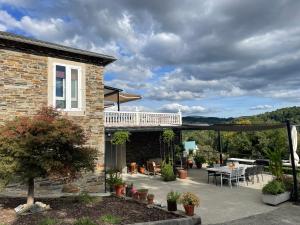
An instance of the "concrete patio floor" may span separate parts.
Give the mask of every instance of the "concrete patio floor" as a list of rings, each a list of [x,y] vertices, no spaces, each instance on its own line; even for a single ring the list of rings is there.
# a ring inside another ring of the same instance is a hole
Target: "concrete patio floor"
[[[222,223],[272,211],[279,208],[266,205],[261,201],[261,188],[267,181],[271,179],[271,175],[264,175],[264,182],[260,181],[258,184],[255,178],[255,184],[249,184],[249,186],[244,185],[236,188],[234,185],[232,189],[226,184],[222,188],[212,183],[207,184],[207,172],[203,169],[190,169],[188,172],[188,179],[184,180],[177,179],[176,181],[170,182],[163,182],[160,176],[150,176],[139,174],[132,174],[134,175],[127,174],[123,175],[123,179],[127,182],[133,182],[135,187],[140,188],[145,188],[149,189],[149,193],[153,193],[155,196],[155,202],[164,206],[166,206],[166,196],[168,192],[172,190],[181,192],[187,192],[187,191],[195,193],[201,199],[200,207],[196,209],[196,213],[202,217],[203,224],[211,224]],[[180,209],[184,210],[181,205],[178,205]]]

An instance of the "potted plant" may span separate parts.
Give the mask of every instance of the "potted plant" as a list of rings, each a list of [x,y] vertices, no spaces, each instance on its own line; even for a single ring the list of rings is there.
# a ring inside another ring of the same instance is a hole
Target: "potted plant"
[[[133,187],[133,183],[132,183],[128,185],[127,183],[126,188],[126,196],[128,197],[132,197],[133,191],[132,193]]]
[[[205,158],[203,157],[205,156],[203,156],[198,153],[194,156],[195,165],[196,163],[197,168],[201,169],[202,168],[202,164],[206,162]]]
[[[263,193],[262,200],[264,203],[275,206],[290,199],[291,193],[290,191],[287,191],[287,189],[283,181],[275,179],[269,182],[263,187],[262,192]]]
[[[124,183],[122,179],[123,178],[117,177],[119,178],[116,178],[114,182],[115,192],[117,196],[122,196],[124,193]]]
[[[173,167],[171,163],[165,163],[165,162],[162,164],[161,175],[164,181],[172,181],[176,180],[176,177],[174,173]]]
[[[115,191],[114,190],[116,179],[117,181],[120,177],[120,175],[118,171],[113,169],[107,171],[108,177],[106,179],[106,183],[107,183],[109,187],[109,191],[111,192]]]
[[[290,188],[287,182],[283,182],[285,181],[283,174],[283,168],[281,156],[282,154],[282,150],[278,148],[273,149],[271,148],[266,151],[266,153],[270,161],[269,162],[269,167],[272,174],[275,178],[275,179],[271,181],[263,187],[262,192],[263,193],[262,200],[264,203],[272,205],[277,205],[281,203],[289,200],[291,195]]]
[[[195,215],[194,214],[194,208],[199,206],[200,202],[200,199],[194,194],[189,192],[185,192],[187,193],[182,194],[180,198],[181,205],[182,204],[183,204],[185,211],[186,215],[191,216]]]
[[[168,211],[177,211],[177,203],[180,197],[180,194],[181,193],[172,191],[168,193],[167,196],[167,205]]]
[[[139,198],[140,201],[146,201],[148,192],[148,189],[138,189],[137,191]]]
[[[154,194],[148,194],[147,198],[148,204],[154,204],[154,196],[155,198]]]
[[[177,169],[177,172],[180,179],[186,179],[187,175],[187,170],[184,169],[183,166],[182,160],[184,148],[182,144],[178,145],[175,145],[175,154],[176,158],[180,160],[180,168]]]
[[[143,165],[139,167],[139,173],[144,174],[145,174],[145,166]]]
[[[193,159],[192,161],[193,157],[193,151],[191,148],[189,151],[189,156],[187,162],[188,166],[190,167],[188,168],[193,168]]]

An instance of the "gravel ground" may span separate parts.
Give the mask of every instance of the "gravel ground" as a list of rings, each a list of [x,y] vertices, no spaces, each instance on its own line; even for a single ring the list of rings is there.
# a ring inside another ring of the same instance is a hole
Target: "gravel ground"
[[[108,224],[101,221],[100,217],[104,215],[111,215],[119,217],[121,220],[120,224],[128,224],[140,222],[144,222],[178,218],[179,216],[154,208],[149,208],[144,204],[133,201],[128,201],[114,197],[106,197],[98,198],[93,204],[87,204],[76,202],[73,198],[67,197],[69,198],[47,199],[38,199],[36,200],[50,205],[52,209],[41,213],[19,216],[15,216],[14,207],[24,203],[26,199],[18,198],[0,198],[0,205],[3,205],[0,209],[0,224],[3,223],[6,225],[36,225],[43,219],[48,217],[57,219],[59,225],[72,225],[77,218],[88,217],[98,224],[100,225]]]
[[[300,225],[300,206],[293,205],[292,203],[285,203],[284,205],[280,206],[276,210],[269,212],[256,215],[224,223],[214,224],[215,225]]]

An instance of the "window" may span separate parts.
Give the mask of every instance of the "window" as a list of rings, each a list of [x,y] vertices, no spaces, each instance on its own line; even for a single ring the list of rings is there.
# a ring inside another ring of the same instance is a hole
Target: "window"
[[[54,67],[55,80],[54,81],[54,106],[58,109],[67,110],[65,111],[80,110],[81,108],[81,81],[80,83],[81,75],[81,71],[80,67],[71,66],[67,65],[61,65],[55,64]]]

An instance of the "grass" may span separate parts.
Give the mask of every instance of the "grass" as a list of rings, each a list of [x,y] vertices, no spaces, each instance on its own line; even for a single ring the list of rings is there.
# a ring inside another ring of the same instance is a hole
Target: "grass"
[[[90,218],[86,217],[82,217],[82,218],[76,220],[74,224],[75,225],[97,225],[97,224],[93,222]]]
[[[58,223],[56,219],[48,218],[50,217],[46,218],[45,218],[41,220],[38,224],[39,225],[54,225],[58,224]],[[2,225],[1,223],[0,225]]]
[[[117,224],[121,222],[121,218],[118,217],[113,215],[107,214],[108,215],[104,215],[100,217],[100,219],[103,223],[104,222],[111,224]]]

